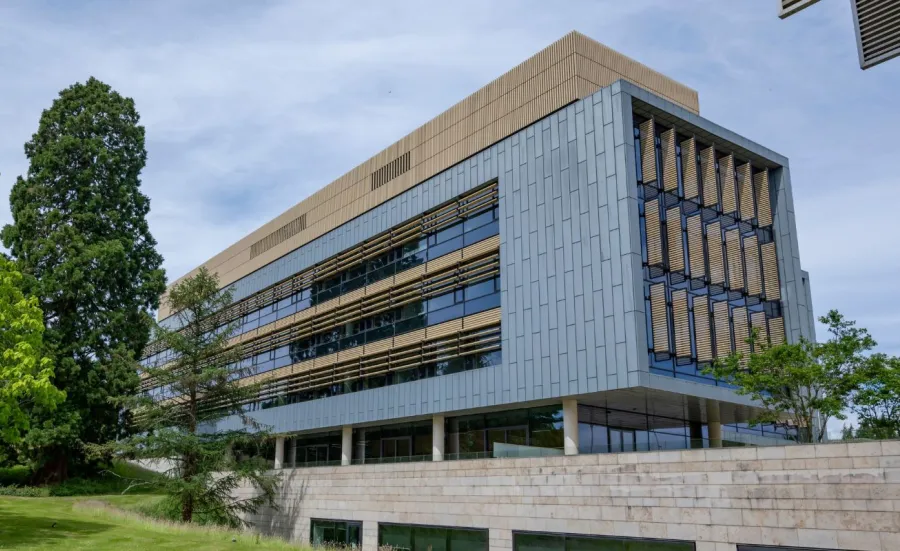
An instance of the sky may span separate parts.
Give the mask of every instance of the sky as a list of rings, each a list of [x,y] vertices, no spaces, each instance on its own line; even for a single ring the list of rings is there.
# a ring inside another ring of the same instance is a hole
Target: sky
[[[884,352],[900,355],[900,244],[898,153],[900,58],[864,72],[859,69],[849,1],[824,1],[784,21],[777,18],[777,0],[628,0],[607,0],[301,1],[174,0],[120,1],[5,0],[0,5],[0,196],[6,197],[16,177],[28,171],[23,145],[36,129],[40,114],[65,87],[94,75],[135,100],[147,133],[148,164],[142,175],[142,189],[151,199],[149,222],[172,281],[571,30],[579,31],[699,91],[701,115],[790,158],[802,264],[811,275],[815,313],[836,309],[870,330]],[[8,201],[0,200],[0,224],[10,222]]]

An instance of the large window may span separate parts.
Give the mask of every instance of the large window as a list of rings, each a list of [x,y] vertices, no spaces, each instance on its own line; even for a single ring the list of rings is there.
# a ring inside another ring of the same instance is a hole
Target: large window
[[[815,548],[805,548],[777,546],[739,545],[738,543],[737,547],[737,551],[838,551],[833,549]]]
[[[333,465],[341,464],[341,431],[334,431],[328,433],[294,437],[287,442],[287,465],[298,467],[302,466]]]
[[[430,421],[416,423],[391,425],[376,427],[355,429],[353,434],[355,451],[353,463],[359,463],[404,462],[408,461],[431,460],[433,455],[432,444],[432,425]]]
[[[601,536],[591,536],[521,532],[513,532],[513,551],[694,551],[696,546],[693,542],[662,540],[620,538]]]
[[[514,410],[450,418],[445,421],[446,450],[447,458],[510,457],[562,454],[563,444],[562,410],[558,405],[545,407]]]
[[[408,525],[379,523],[379,547],[389,547],[397,551],[488,551],[488,529],[473,529],[453,528],[434,526]]]
[[[322,546],[332,548],[336,547],[357,548],[361,546],[362,522],[333,520],[311,519],[310,541],[311,545],[318,547]]]

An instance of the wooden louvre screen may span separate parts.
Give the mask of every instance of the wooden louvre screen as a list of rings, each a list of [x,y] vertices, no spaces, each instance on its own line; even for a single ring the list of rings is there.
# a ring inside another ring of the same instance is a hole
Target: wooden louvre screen
[[[745,362],[751,352],[750,345],[748,341],[750,337],[748,318],[748,310],[744,307],[738,307],[733,309],[732,313],[734,334],[734,340],[735,350],[743,355]]]
[[[777,345],[785,342],[785,331],[783,318],[779,317],[768,319],[769,329],[769,337],[772,345]]]
[[[657,168],[655,138],[655,125],[652,118],[639,125],[641,154],[641,163],[643,182],[648,183],[653,182],[657,180]]]
[[[687,358],[691,356],[691,343],[687,293],[684,289],[672,291],[672,302],[673,318],[675,341],[675,352],[677,357]]]
[[[719,175],[721,184],[722,202],[722,212],[726,214],[736,213],[737,209],[737,203],[735,185],[734,158],[731,153],[719,159]]]
[[[665,191],[675,192],[678,188],[678,174],[676,144],[676,133],[674,128],[661,133],[660,138],[660,150],[663,168],[663,187]]]
[[[696,199],[699,194],[699,185],[696,154],[696,142],[693,137],[681,142],[682,176],[684,197],[687,199]]]
[[[645,216],[648,264],[652,266],[663,264],[663,254],[659,205],[658,198],[645,203]]]
[[[774,242],[761,244],[762,265],[764,282],[764,291],[766,300],[780,300],[781,296],[780,291],[780,285],[778,271],[776,247]]]
[[[741,219],[748,222],[755,218],[755,202],[753,188],[752,167],[748,162],[737,167],[737,175],[738,195]]]
[[[687,218],[686,222],[687,228],[688,252],[689,257],[690,277],[695,278],[703,278],[706,274],[703,236],[702,219],[700,215],[695,215]]]
[[[668,246],[669,262],[669,269],[673,271],[683,272],[685,268],[683,238],[683,234],[681,220],[681,210],[679,206],[676,206],[667,210],[666,217]]]
[[[715,157],[716,155],[715,148],[712,146],[705,149],[700,152],[700,159],[702,179],[703,206],[708,207],[715,206],[718,202],[718,182]]]
[[[666,352],[670,351],[667,314],[666,293],[665,284],[661,283],[650,286],[651,319],[653,334],[653,350],[656,352]]]
[[[747,292],[751,295],[762,295],[762,282],[758,238],[755,234],[744,239],[744,249],[745,265],[747,280]]]
[[[764,312],[753,312],[750,317],[752,329],[756,331],[758,343],[765,344],[768,344],[769,337],[768,332],[766,316]],[[757,351],[759,348],[759,344],[757,346]]]
[[[731,331],[729,317],[729,306],[727,302],[722,301],[713,303],[713,314],[715,330],[715,336],[716,350],[715,354],[717,358],[722,358],[727,356],[733,351],[732,346]]]
[[[770,188],[767,169],[757,173],[753,177],[758,213],[757,217],[759,226],[764,227],[772,225],[773,219],[771,207]]]
[[[741,252],[741,238],[739,230],[733,229],[725,232],[725,244],[727,256],[728,270],[728,280],[729,288],[733,290],[744,290],[744,279],[743,260]]]
[[[708,298],[705,296],[698,296],[693,299],[693,307],[694,331],[696,340],[697,356],[698,361],[704,362],[713,360],[710,318]]]
[[[709,261],[709,267],[710,283],[718,285],[725,285],[725,267],[723,253],[723,246],[721,226],[720,222],[716,221],[707,225],[707,254]]]

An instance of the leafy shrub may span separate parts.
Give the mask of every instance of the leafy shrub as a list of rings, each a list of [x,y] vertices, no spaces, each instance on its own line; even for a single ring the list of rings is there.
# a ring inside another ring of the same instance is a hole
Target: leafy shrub
[[[22,465],[17,465],[12,467],[0,468],[0,486],[21,486],[26,484],[31,476],[32,471],[29,467]]]
[[[133,509],[138,513],[157,520],[162,520],[180,523],[182,518],[181,513],[181,502],[177,496],[167,496],[162,499],[139,506]],[[195,511],[193,516],[192,523],[207,526],[222,526],[236,528],[238,527],[229,522],[228,517],[224,515],[220,515],[213,512]]]
[[[0,496],[27,497],[46,497],[50,495],[49,488],[45,487],[21,486],[9,485],[7,486],[0,486]]]

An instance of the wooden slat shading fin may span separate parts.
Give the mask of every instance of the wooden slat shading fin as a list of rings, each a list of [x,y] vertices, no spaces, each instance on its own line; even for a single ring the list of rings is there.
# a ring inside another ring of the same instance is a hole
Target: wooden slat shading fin
[[[682,174],[684,198],[689,199],[694,199],[698,197],[699,193],[699,185],[698,170],[696,158],[696,142],[693,137],[681,142]]]
[[[707,254],[709,261],[709,267],[710,283],[718,285],[724,285],[725,281],[725,270],[722,235],[721,226],[720,222],[716,221],[707,225]]]
[[[639,128],[640,132],[641,164],[643,179],[643,183],[649,183],[657,180],[657,168],[655,138],[655,124],[652,118],[640,124]]]
[[[767,169],[757,173],[753,176],[758,212],[758,222],[759,226],[764,227],[769,226],[773,224],[773,218],[771,206],[770,187]]]
[[[729,307],[727,302],[722,301],[713,303],[713,315],[714,321],[716,350],[715,354],[717,358],[723,358],[729,355],[733,351],[732,347],[731,330],[729,316]]]
[[[688,310],[687,291],[683,289],[672,291],[672,302],[675,342],[675,351],[677,356],[686,358],[691,356],[691,348],[690,327]]]
[[[753,312],[750,317],[751,321],[751,328],[755,330],[757,334],[757,342],[763,344],[768,344],[768,333],[767,322],[765,312]]]
[[[673,271],[683,272],[685,269],[683,235],[681,220],[681,210],[679,206],[675,206],[666,211],[669,264],[669,269]]]
[[[664,264],[663,254],[660,217],[659,210],[659,201],[655,199],[645,203],[645,217],[647,246],[648,264],[652,266]]]
[[[660,138],[661,141],[660,148],[663,172],[663,187],[665,191],[675,192],[678,188],[678,177],[676,143],[676,133],[674,128],[661,133]]]
[[[665,284],[661,283],[650,286],[651,323],[653,332],[653,350],[656,352],[666,352],[670,351],[667,315],[666,292]]]
[[[700,160],[702,180],[703,206],[710,207],[718,204],[718,186],[715,154],[715,148],[711,146],[700,151]]]
[[[735,185],[734,162],[733,155],[729,154],[719,159],[719,176],[721,184],[722,202],[722,212],[726,214],[736,213],[737,209],[737,203]]]
[[[776,247],[775,242],[765,243],[761,245],[762,263],[764,283],[764,291],[766,300],[780,300],[781,296],[780,291]]]
[[[755,216],[755,203],[752,174],[752,167],[748,162],[737,167],[737,176],[738,194],[741,219],[750,222]]]
[[[728,266],[728,277],[729,287],[733,290],[744,290],[744,278],[743,261],[741,251],[741,236],[738,230],[734,229],[726,231],[725,236],[725,242]]]
[[[744,238],[744,247],[745,265],[747,280],[747,292],[751,295],[757,296],[762,294],[762,282],[758,239],[756,235]]]
[[[772,345],[777,345],[785,342],[785,331],[783,318],[779,317],[768,319],[769,327],[769,334]]]
[[[743,355],[745,362],[751,352],[751,348],[748,341],[750,336],[748,314],[746,307],[737,307],[732,310],[735,350]]]
[[[694,215],[686,219],[690,274],[691,278],[703,278],[706,274],[702,223],[702,219],[700,215]]]
[[[704,295],[693,298],[693,310],[694,328],[696,343],[698,361],[704,362],[713,360],[711,330],[708,298]]]

